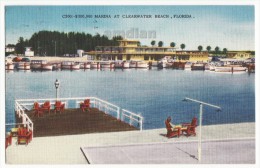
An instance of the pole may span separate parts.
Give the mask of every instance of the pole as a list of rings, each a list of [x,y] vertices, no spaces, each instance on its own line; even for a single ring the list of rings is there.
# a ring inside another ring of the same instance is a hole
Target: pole
[[[56,88],[56,102],[58,99],[58,88]]]
[[[203,109],[203,105],[208,106],[215,108],[218,108],[216,109],[221,110],[221,107],[211,104],[197,100],[186,97],[185,97],[183,101],[190,101],[195,102],[200,104],[200,109],[199,114],[200,112],[199,116],[200,114],[199,119],[199,129],[198,144],[198,160],[200,163],[201,159],[201,155],[202,151],[201,149],[202,133],[202,123]]]
[[[201,159],[201,148],[202,134],[202,122],[203,110],[203,106],[204,105],[200,104],[200,110],[199,125],[199,129],[198,144],[198,160],[200,163]]]

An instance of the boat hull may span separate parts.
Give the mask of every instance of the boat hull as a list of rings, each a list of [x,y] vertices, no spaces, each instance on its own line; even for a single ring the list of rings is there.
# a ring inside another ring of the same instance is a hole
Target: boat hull
[[[53,65],[43,64],[45,65],[42,65],[41,69],[44,70],[52,70],[53,69]]]
[[[246,67],[215,67],[215,72],[244,72],[248,69]]]
[[[90,68],[93,69],[100,69],[100,64],[96,62],[92,62],[90,65]]]
[[[5,69],[8,70],[14,70],[14,64],[10,63],[8,63],[5,65]]]
[[[28,63],[19,63],[17,68],[19,69],[17,70],[30,70],[30,64]]]

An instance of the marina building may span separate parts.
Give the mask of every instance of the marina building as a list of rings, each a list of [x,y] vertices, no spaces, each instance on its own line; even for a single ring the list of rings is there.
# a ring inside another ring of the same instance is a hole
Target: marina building
[[[238,59],[247,59],[253,57],[251,55],[251,51],[228,51],[227,54],[227,58]]]
[[[206,62],[208,61],[208,52],[202,51],[176,51],[176,47],[169,47],[147,46],[140,46],[140,42],[137,40],[129,40],[125,39],[123,40],[119,40],[119,46],[96,46],[95,51],[89,52],[88,53],[89,55],[93,55],[95,58],[95,60],[127,60],[148,61],[157,61],[165,57],[170,57],[175,60],[183,62],[192,61],[197,62],[195,61]]]

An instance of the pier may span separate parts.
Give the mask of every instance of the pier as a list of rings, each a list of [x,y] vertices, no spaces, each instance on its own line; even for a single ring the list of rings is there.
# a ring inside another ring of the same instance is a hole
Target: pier
[[[139,115],[108,102],[95,97],[83,97],[79,98],[58,98],[65,106],[64,111],[59,113],[54,112],[54,105],[57,100],[56,98],[42,99],[20,99],[15,101],[16,123],[20,123],[20,124],[27,128],[27,130],[32,132],[33,137],[54,136],[61,135],[68,135],[89,133],[106,132],[126,131],[133,130],[142,130],[143,117]],[[42,106],[45,102],[49,102],[50,106],[49,112],[43,111],[41,115],[35,115],[35,111],[33,108],[35,102],[39,103]],[[90,103],[88,111],[82,111],[80,108],[80,103],[87,99],[88,99]],[[13,124],[6,124],[7,126],[11,126]]]
[[[87,112],[83,112],[78,108],[74,109],[65,109],[60,115],[59,113],[55,114],[51,110],[51,114],[47,114],[47,113],[42,116],[38,117],[33,115],[33,110],[27,111],[26,114],[30,116],[31,119],[34,124],[34,137],[40,137],[53,136],[64,135],[85,134],[90,133],[113,132],[122,131],[137,130],[137,128],[119,120],[101,111],[96,108],[92,108]],[[17,122],[20,123],[22,122],[22,119],[17,117]]]

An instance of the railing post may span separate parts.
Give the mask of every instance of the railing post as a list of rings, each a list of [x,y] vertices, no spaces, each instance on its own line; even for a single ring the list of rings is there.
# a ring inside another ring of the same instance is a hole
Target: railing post
[[[132,127],[132,114],[131,113],[129,119],[129,123]]]
[[[120,120],[120,107],[117,107],[117,119]]]
[[[142,120],[138,121],[140,122],[140,131],[142,131],[142,126],[143,120],[144,119],[140,118]]]

